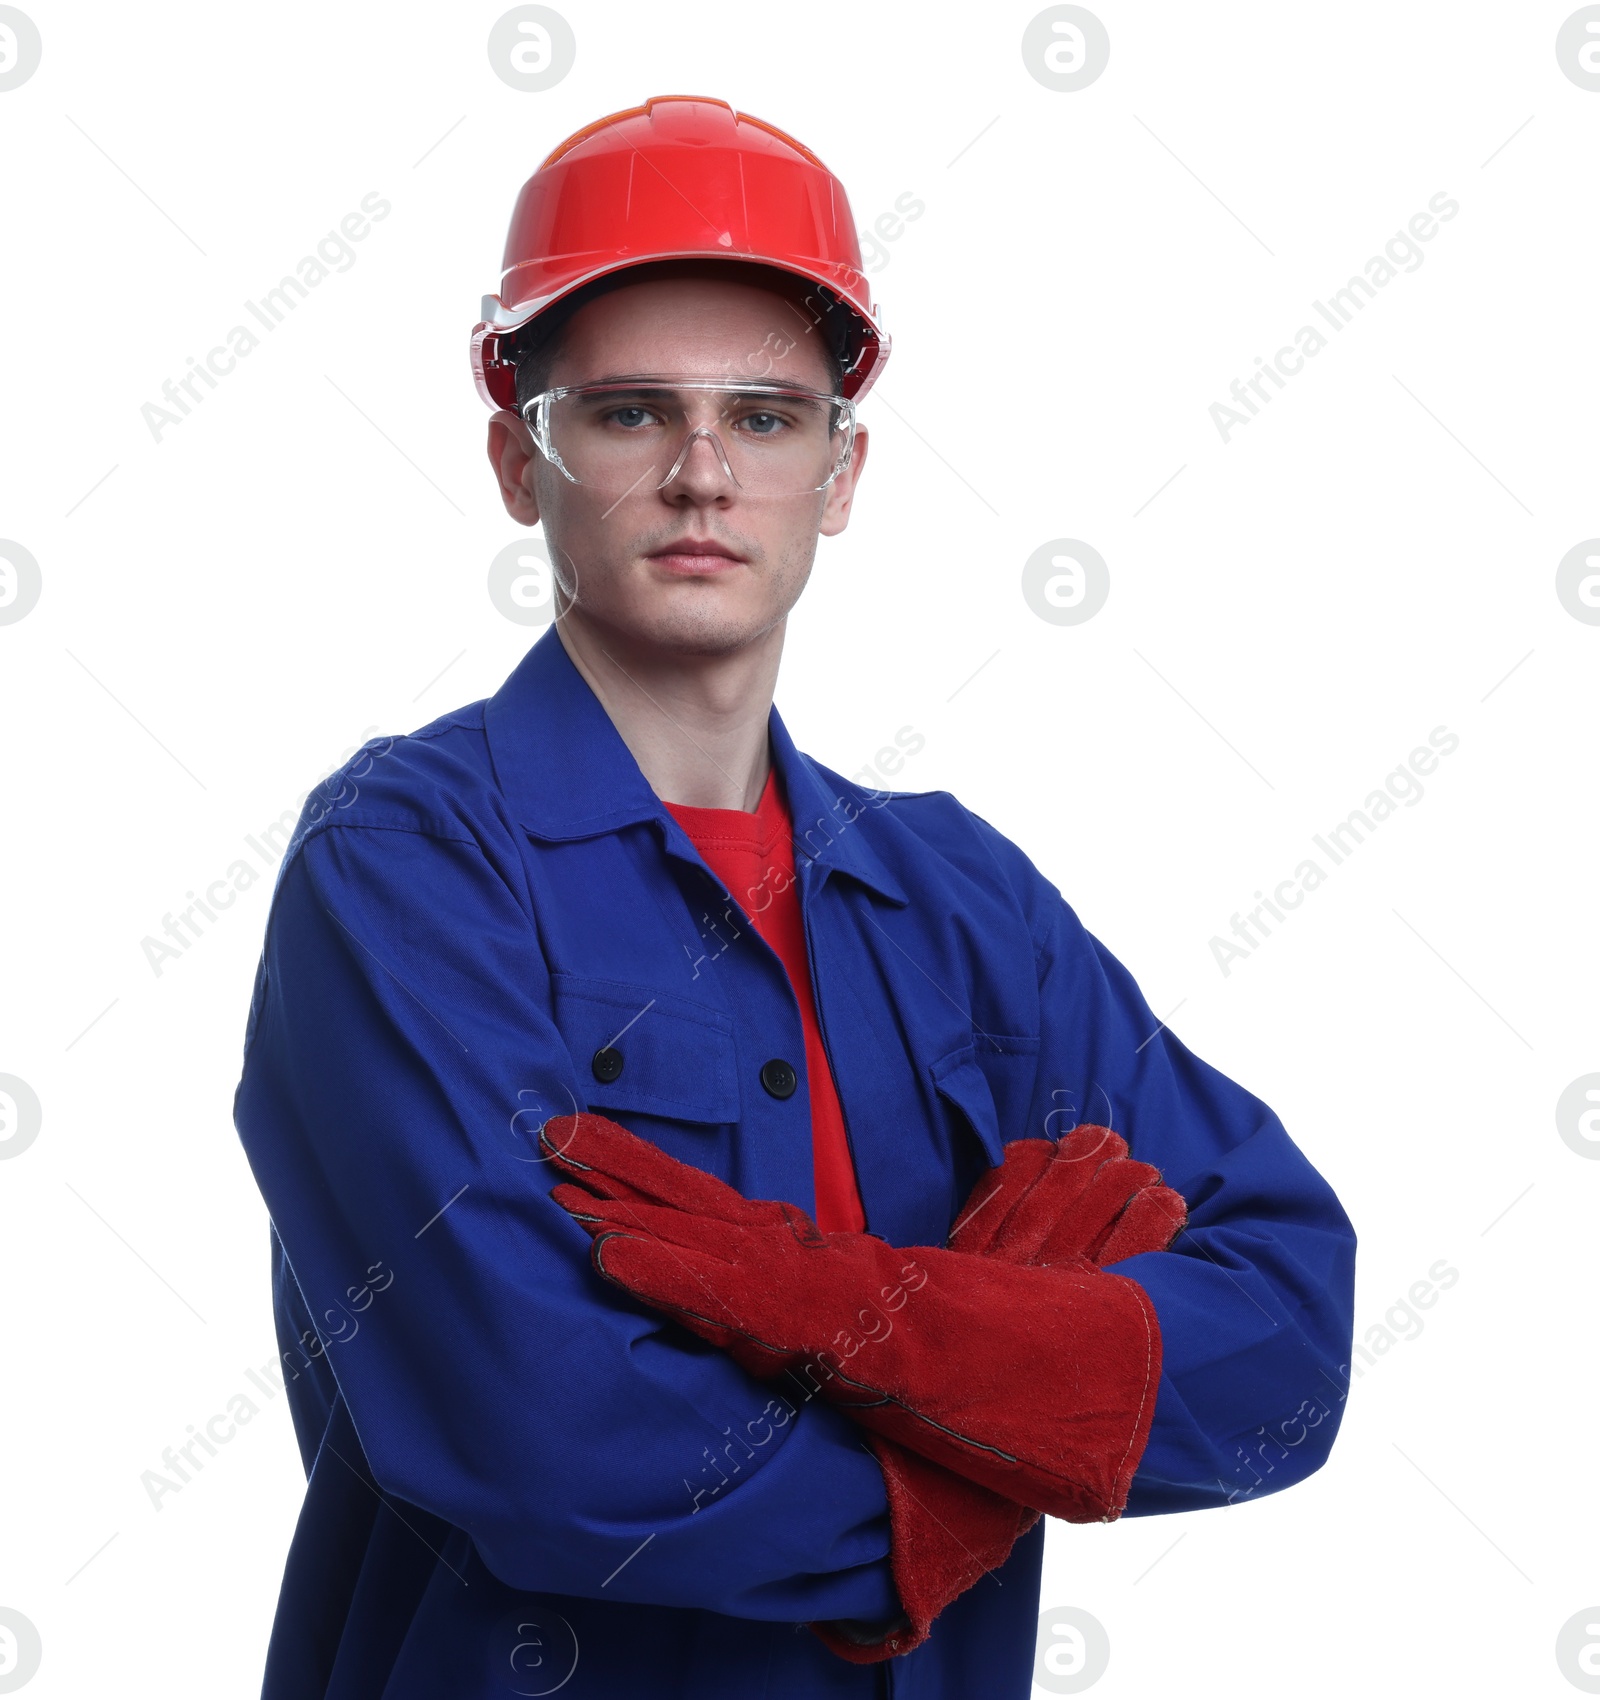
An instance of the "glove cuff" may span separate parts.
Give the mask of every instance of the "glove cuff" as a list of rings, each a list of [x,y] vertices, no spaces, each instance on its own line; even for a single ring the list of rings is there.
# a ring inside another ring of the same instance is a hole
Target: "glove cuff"
[[[808,1627],[836,1654],[852,1663],[876,1663],[910,1652],[927,1640],[934,1620],[949,1603],[1007,1560],[1016,1540],[1036,1523],[1039,1513],[1020,1506],[921,1457],[884,1436],[870,1433],[864,1436],[883,1472],[891,1522],[891,1570],[903,1611],[899,1617],[875,1625],[851,1620],[813,1623]]]

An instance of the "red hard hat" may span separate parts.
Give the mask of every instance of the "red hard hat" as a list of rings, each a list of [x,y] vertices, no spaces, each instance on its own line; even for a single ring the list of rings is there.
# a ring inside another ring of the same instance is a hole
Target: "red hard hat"
[[[492,408],[515,407],[514,365],[505,352],[523,325],[583,285],[610,273],[661,260],[706,259],[761,264],[824,287],[829,308],[848,317],[843,394],[859,399],[875,381],[891,349],[865,278],[850,206],[843,186],[812,152],[783,132],[714,98],[661,96],[586,126],[555,148],[521,190],[508,232],[499,296],[486,296],[471,342],[472,369],[479,392]]]

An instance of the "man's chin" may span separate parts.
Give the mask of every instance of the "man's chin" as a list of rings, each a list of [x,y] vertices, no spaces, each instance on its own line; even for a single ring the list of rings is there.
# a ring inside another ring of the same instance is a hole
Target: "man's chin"
[[[614,643],[640,656],[653,655],[661,658],[708,659],[732,654],[759,640],[783,619],[780,611],[737,606],[732,599],[702,596],[691,598],[670,596],[650,599],[650,606],[591,613],[585,622],[609,649]]]
[[[640,647],[647,647],[663,655],[679,656],[685,659],[708,659],[734,654],[756,642],[769,627],[770,623],[722,618],[685,621],[669,621],[639,633]]]

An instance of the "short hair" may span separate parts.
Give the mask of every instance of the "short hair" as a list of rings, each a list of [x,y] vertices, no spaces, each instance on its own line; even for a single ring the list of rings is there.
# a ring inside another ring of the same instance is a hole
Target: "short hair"
[[[580,287],[522,327],[509,349],[514,366],[516,408],[519,413],[530,399],[546,389],[569,322],[585,304],[620,287],[662,276],[726,277],[770,290],[793,300],[797,312],[792,327],[801,334],[818,331],[831,393],[840,393],[843,374],[853,359],[856,332],[854,316],[831,290],[797,276],[751,262],[675,260],[652,262],[608,274]],[[748,376],[755,379],[762,375],[754,369]]]

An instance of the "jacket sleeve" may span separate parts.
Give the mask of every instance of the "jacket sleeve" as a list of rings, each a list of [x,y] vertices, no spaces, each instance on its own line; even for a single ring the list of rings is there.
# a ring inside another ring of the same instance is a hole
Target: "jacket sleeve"
[[[316,1338],[380,1487],[468,1532],[488,1569],[514,1588],[645,1602],[779,1621],[886,1617],[898,1609],[888,1564],[889,1526],[882,1474],[847,1420],[818,1401],[793,1407],[710,1348],[632,1302],[591,1272],[588,1234],[547,1196],[559,1178],[538,1155],[537,1129],[548,1116],[584,1106],[571,1060],[548,1013],[545,966],[530,911],[472,835],[337,822],[308,835],[285,863],[273,900],[234,1109],[238,1132],[318,1334]]]
[[[1056,888],[1029,865],[1027,905],[1037,953],[1041,1006],[1040,1064],[1030,1125],[1060,1137],[1081,1121],[1109,1125],[1127,1140],[1132,1156],[1156,1165],[1189,1205],[1189,1222],[1169,1250],[1125,1259],[1109,1267],[1140,1282],[1153,1302],[1162,1332],[1163,1365],[1151,1435],[1132,1486],[1127,1515],[1173,1512],[1244,1501],[1294,1484],[1326,1461],[1343,1413],[1352,1335],[1356,1234],[1337,1197],[1265,1103],[1196,1056],[1154,1015],[1128,970],[1086,929]]]

